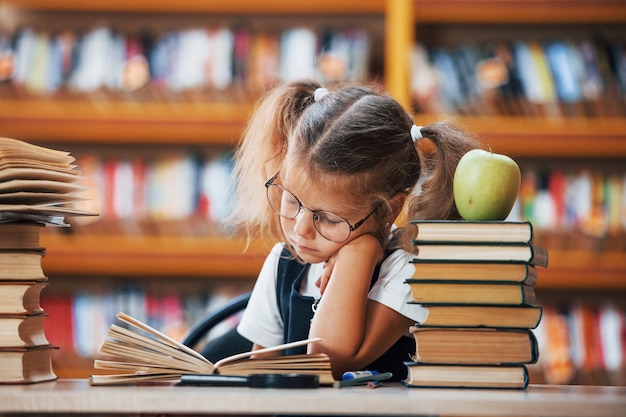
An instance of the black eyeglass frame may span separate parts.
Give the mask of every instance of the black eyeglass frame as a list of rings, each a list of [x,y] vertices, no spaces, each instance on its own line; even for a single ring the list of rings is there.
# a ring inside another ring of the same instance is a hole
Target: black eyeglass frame
[[[327,237],[319,230],[315,221],[312,222],[317,232],[324,238],[335,243],[341,243],[349,239],[352,233],[360,227],[381,207],[382,203],[379,204],[363,218],[353,225],[351,225],[349,221],[343,217],[326,210],[313,210],[303,205],[299,199],[291,192],[283,187],[282,185],[273,183],[278,176],[280,171],[279,171],[266,181],[265,185],[266,189],[266,195],[269,204],[273,211],[277,213],[281,217],[288,219],[294,219],[301,213],[303,208],[304,208],[313,214],[314,221],[316,213],[321,212],[325,212],[344,220],[349,227],[349,232],[346,238],[342,240],[334,240]],[[268,192],[270,186],[278,187],[282,190],[287,192],[293,196],[298,203],[298,210],[295,215],[291,217],[285,216],[278,211],[276,209],[271,203]]]

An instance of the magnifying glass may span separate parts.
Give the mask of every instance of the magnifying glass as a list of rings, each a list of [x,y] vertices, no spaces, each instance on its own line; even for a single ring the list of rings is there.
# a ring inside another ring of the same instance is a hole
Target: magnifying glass
[[[319,379],[318,375],[297,374],[254,374],[247,376],[237,376],[209,374],[183,374],[178,385],[211,386],[240,386],[254,388],[315,388],[319,387]]]

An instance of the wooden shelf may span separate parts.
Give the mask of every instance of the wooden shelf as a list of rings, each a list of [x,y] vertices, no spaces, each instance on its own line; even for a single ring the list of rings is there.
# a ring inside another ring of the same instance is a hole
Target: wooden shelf
[[[419,23],[466,23],[537,24],[582,23],[586,24],[601,23],[622,23],[626,21],[626,3],[622,0],[604,0],[592,1],[570,0],[413,0],[414,20]]]
[[[0,135],[41,142],[56,141],[73,143],[140,144],[194,144],[233,145],[238,140],[252,109],[252,104],[236,103],[170,103],[150,102],[60,101],[45,99],[41,100],[4,100],[0,102]],[[504,117],[456,117],[453,121],[474,132],[495,151],[513,156],[540,157],[576,157],[621,158],[626,157],[626,118],[556,118]],[[448,116],[418,115],[415,120],[421,124],[448,118]]]
[[[380,13],[384,11],[385,0],[344,0],[340,1],[332,0],[301,1],[283,0],[262,1],[250,0],[213,1],[199,0],[179,0],[175,2],[163,0],[137,0],[133,1],[121,0],[95,1],[71,0],[4,0],[4,4],[18,6],[23,9],[80,11],[84,12],[91,11],[138,12],[163,13],[167,12],[184,13],[188,12],[235,13],[247,14],[258,13],[275,13],[279,14],[300,13],[320,13],[324,14],[347,13]]]
[[[237,140],[253,106],[237,103],[225,103],[221,102],[199,103],[136,102],[130,101],[66,101],[50,99],[6,100],[0,101],[0,135],[23,140],[118,144],[138,143],[153,144],[165,143],[174,144],[200,144],[233,145]]]
[[[227,277],[253,279],[257,276],[269,249],[267,245],[255,242],[244,252],[245,243],[243,239],[212,237],[162,236],[156,237],[137,236],[78,235],[72,236],[44,233],[41,239],[48,252],[43,262],[44,271],[51,275],[104,275],[145,277],[149,278],[162,276],[215,277]],[[596,290],[626,290],[626,259],[620,252],[603,252],[550,250],[550,263],[548,268],[539,270],[538,289]]]
[[[412,0],[415,20],[421,22],[446,23],[498,23],[594,23],[623,22],[626,18],[626,6],[622,0],[602,0],[592,1],[570,0]],[[314,13],[326,14],[349,13],[384,13],[386,1],[382,0],[345,0],[341,1],[325,0],[295,2],[290,0],[275,0],[263,2],[252,0],[238,0],[227,2],[220,2],[196,0],[180,0],[176,2],[161,0],[139,0],[130,2],[123,0],[95,1],[71,0],[4,0],[3,5],[16,6],[21,9],[88,12],[97,11],[117,12],[182,13],[194,12],[258,14],[266,13],[279,14]]]
[[[603,291],[626,292],[626,258],[622,252],[599,252],[576,250],[578,251],[549,250],[549,264],[547,269],[538,269],[538,278],[536,286],[539,290],[562,290],[585,291]]]
[[[571,157],[594,158],[626,158],[626,119],[620,118],[555,118],[515,117],[456,117],[452,119],[445,116],[416,116],[416,122],[423,124],[438,120],[449,119],[461,126],[477,134],[483,143],[491,146],[494,152],[503,153],[515,157],[523,156],[541,158],[545,157],[556,158]]]
[[[269,249],[258,242],[253,242],[246,250],[246,243],[244,239],[215,237],[161,236],[155,237],[135,236],[79,235],[71,236],[53,233],[43,233],[41,237],[42,244],[46,249],[46,255],[43,260],[43,268],[47,275],[123,276],[144,277],[168,277],[172,276],[230,278],[256,278]]]

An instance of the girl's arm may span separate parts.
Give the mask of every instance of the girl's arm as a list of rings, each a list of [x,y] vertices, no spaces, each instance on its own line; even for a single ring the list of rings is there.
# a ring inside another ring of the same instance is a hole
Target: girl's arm
[[[340,378],[344,371],[361,369],[379,357],[405,333],[413,321],[376,301],[368,301],[370,282],[376,265],[382,257],[382,249],[378,240],[373,235],[365,234],[344,245],[337,253],[330,277],[324,288],[323,295],[312,323],[309,336],[320,337],[324,340],[309,347],[310,353],[323,352],[330,356],[336,378]]]
[[[250,357],[254,358],[267,357],[272,356],[277,354],[275,353],[267,353],[263,354],[255,354]],[[253,351],[263,349],[266,347],[255,343],[254,342],[251,350]]]

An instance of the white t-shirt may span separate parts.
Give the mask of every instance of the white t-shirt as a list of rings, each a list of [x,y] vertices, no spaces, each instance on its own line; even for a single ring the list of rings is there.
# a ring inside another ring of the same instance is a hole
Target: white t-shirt
[[[284,343],[283,336],[283,323],[277,302],[276,290],[278,261],[285,244],[279,243],[273,247],[266,259],[256,282],[248,305],[237,328],[240,334],[253,342],[266,347]],[[413,256],[401,250],[396,250],[385,259],[381,266],[379,277],[369,292],[368,298],[384,305],[415,321],[423,321],[427,314],[427,309],[419,305],[407,303],[412,299],[410,286],[404,282],[413,275],[415,267],[409,261]],[[316,298],[320,297],[319,287],[315,285],[316,280],[322,275],[324,263],[310,265],[307,276],[303,280],[301,294]]]

